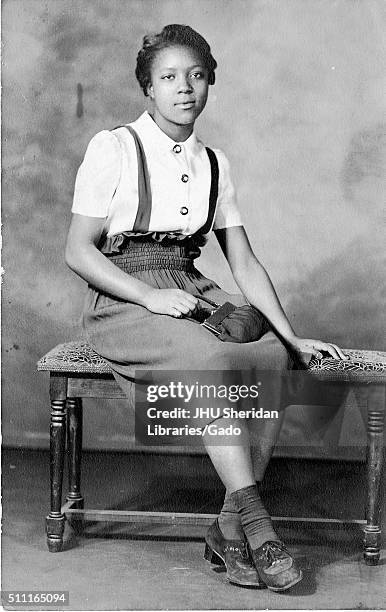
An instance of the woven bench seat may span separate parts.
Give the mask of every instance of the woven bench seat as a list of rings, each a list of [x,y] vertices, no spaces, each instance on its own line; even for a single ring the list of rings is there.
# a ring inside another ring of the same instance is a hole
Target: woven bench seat
[[[364,378],[368,383],[386,380],[386,352],[364,350],[344,349],[345,353],[349,356],[349,360],[339,360],[327,357],[319,358],[312,358],[307,369],[316,376],[324,379],[353,381]],[[78,373],[87,374],[112,374],[111,369],[104,359],[97,354],[84,339],[60,344],[47,353],[37,364],[37,369],[41,371]]]
[[[66,372],[90,374],[111,374],[112,372],[108,363],[94,351],[88,343],[84,340],[78,340],[57,345],[37,362],[37,367],[38,371]]]
[[[180,523],[208,525],[213,519],[213,515],[204,514],[135,512],[128,511],[84,509],[84,500],[80,490],[82,439],[82,399],[87,397],[102,398],[125,398],[124,394],[114,379],[110,366],[90,346],[84,339],[57,345],[38,361],[37,370],[50,372],[51,425],[50,430],[50,456],[51,510],[46,519],[47,541],[49,552],[62,551],[65,520],[70,520],[73,527],[80,531],[85,518],[102,521]],[[319,381],[332,381],[353,386],[359,391],[356,395],[362,403],[361,408],[362,414],[367,414],[367,499],[365,520],[348,521],[337,519],[299,519],[291,517],[273,517],[274,520],[295,521],[309,520],[326,523],[358,523],[364,526],[364,558],[367,565],[377,565],[380,554],[381,530],[380,521],[381,483],[384,458],[384,435],[386,368],[386,352],[349,349],[343,349],[350,359],[341,361],[326,356],[320,359],[312,358],[306,371]],[[62,506],[62,485],[66,442],[68,455],[69,475],[69,489],[65,504]]]

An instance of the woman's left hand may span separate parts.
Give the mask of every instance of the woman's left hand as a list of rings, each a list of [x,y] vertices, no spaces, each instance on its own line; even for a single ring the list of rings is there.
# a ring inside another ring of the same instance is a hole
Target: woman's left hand
[[[305,339],[296,336],[288,340],[290,346],[302,361],[306,363],[305,354],[311,355],[317,358],[323,357],[323,353],[327,353],[336,359],[340,359],[344,360],[348,359],[340,347],[335,344],[312,339]]]

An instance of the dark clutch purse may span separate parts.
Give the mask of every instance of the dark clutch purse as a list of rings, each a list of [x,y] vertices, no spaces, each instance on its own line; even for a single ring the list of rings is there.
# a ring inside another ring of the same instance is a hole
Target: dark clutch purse
[[[229,302],[225,302],[222,306],[203,296],[195,296],[199,299],[205,301],[214,308],[204,320],[200,320],[201,325],[213,333],[221,340],[225,342],[246,343],[258,340],[267,332],[271,329],[269,322],[262,313],[251,305],[236,306]]]

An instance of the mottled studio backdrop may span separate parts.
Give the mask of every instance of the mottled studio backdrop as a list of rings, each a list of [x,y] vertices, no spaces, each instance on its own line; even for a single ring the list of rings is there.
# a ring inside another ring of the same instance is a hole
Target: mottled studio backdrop
[[[36,360],[57,343],[75,337],[85,286],[64,266],[63,253],[75,175],[88,141],[95,132],[135,119],[146,104],[132,72],[143,34],[173,22],[190,24],[208,38],[218,62],[217,84],[211,89],[207,109],[196,127],[199,134],[210,145],[223,148],[231,161],[245,222],[255,251],[269,270],[292,322],[300,333],[338,342],[344,347],[385,349],[384,235],[385,163],[385,3],[375,0],[3,0],[3,223],[5,279],[3,297],[3,439],[5,444],[44,446],[48,443],[47,377],[34,371]],[[364,441],[364,429],[353,394],[348,394],[339,413],[329,408],[289,408],[281,440],[283,445],[309,445],[308,454],[335,455],[337,446],[361,446]],[[123,402],[109,405],[110,417],[99,402],[85,434],[88,447],[125,448],[132,435],[132,419]],[[201,268],[231,289],[233,285],[214,241],[208,246]]]

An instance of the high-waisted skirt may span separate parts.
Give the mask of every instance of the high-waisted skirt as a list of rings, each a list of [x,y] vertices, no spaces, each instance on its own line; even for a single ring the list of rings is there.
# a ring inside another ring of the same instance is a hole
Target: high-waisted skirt
[[[282,373],[291,367],[291,360],[285,348],[271,330],[257,341],[242,344],[222,341],[196,321],[182,317],[178,318],[151,312],[143,306],[122,300],[89,286],[83,314],[83,326],[90,344],[110,365],[117,381],[128,397],[132,396],[132,383],[140,371],[150,371],[159,373],[159,380],[165,382],[164,372],[181,371],[186,380],[189,372],[222,371],[221,382],[226,381],[229,385],[240,380],[235,373],[265,370],[271,373],[264,400],[266,410],[280,410],[283,406]],[[197,253],[184,241],[157,241],[145,239],[133,239],[126,242],[121,252],[108,255],[110,260],[121,269],[155,289],[178,288],[196,296],[206,297],[219,304],[229,301],[237,305],[247,303],[242,296],[231,295],[224,291],[212,280],[201,274],[194,264]],[[201,423],[213,421],[213,416],[202,417]]]

